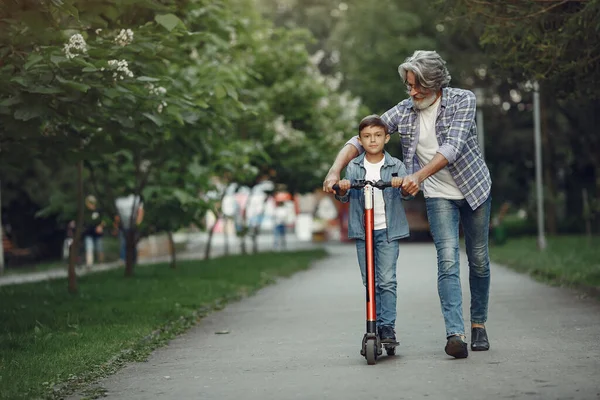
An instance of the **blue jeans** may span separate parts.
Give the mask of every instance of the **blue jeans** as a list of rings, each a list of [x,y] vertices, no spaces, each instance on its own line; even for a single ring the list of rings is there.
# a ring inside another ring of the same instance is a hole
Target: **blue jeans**
[[[86,253],[89,253],[93,255],[96,254],[103,253],[103,237],[101,236],[92,236],[88,235],[84,237],[84,246]]]
[[[277,249],[278,247],[282,249],[286,249],[286,237],[285,239],[286,231],[286,225],[284,224],[279,224],[275,226],[274,233],[274,248]]]
[[[119,258],[124,261],[126,260],[126,236],[128,232],[128,230],[123,229],[119,229],[119,239],[120,245]],[[133,262],[137,264],[137,245],[136,247],[135,245],[134,250]]]
[[[399,240],[387,241],[387,229],[374,230],[374,236],[375,274],[377,326],[388,326],[395,327],[396,316],[397,292],[396,265],[399,254]],[[357,254],[363,282],[366,288],[366,255],[365,240],[357,239],[356,242]]]
[[[471,294],[471,305],[470,309],[471,323],[484,324],[487,320],[490,279],[490,266],[488,248],[488,241],[491,201],[491,196],[474,211],[465,200],[450,200],[439,198],[426,198],[427,213],[431,232],[436,247],[438,264],[438,289],[446,330],[446,336],[465,333],[462,311],[462,292],[460,280],[459,241],[459,223],[462,224],[464,234],[469,270],[469,282]]]

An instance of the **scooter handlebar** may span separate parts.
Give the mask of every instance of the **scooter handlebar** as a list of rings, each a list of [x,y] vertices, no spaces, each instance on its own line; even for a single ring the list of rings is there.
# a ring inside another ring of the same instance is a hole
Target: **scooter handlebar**
[[[380,180],[375,182],[367,180],[358,180],[351,184],[350,189],[361,189],[368,185],[370,185],[375,188],[382,189],[386,188],[391,187],[391,181],[384,181]],[[340,187],[336,182],[332,187],[335,192],[339,195]]]

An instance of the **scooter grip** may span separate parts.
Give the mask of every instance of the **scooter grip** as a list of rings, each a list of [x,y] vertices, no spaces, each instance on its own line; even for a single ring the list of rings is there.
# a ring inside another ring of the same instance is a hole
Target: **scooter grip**
[[[336,194],[340,195],[339,194],[340,189],[339,184],[338,185],[337,183],[333,185],[332,188],[336,193]]]

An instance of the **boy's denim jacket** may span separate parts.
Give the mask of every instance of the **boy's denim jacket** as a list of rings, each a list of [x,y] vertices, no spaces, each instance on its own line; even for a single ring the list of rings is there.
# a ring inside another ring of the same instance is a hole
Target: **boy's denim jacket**
[[[402,199],[410,199],[414,197],[410,196],[402,196],[400,189],[391,187],[383,189],[383,196],[384,200],[388,241],[398,240],[409,236],[409,227],[402,201]],[[364,214],[364,194],[362,189],[349,189],[344,196],[335,195],[336,199],[344,203],[350,201],[348,228],[348,237],[351,239],[365,239]],[[393,176],[403,177],[407,175],[406,168],[403,162],[385,152],[385,160],[380,172],[381,180],[390,182]],[[357,180],[364,180],[366,175],[366,170],[364,166],[365,153],[363,153],[350,161],[346,169],[346,178],[353,183]]]

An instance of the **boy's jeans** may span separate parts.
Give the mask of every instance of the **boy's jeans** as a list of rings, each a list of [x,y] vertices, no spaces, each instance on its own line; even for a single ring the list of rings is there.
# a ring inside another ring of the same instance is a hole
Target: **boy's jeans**
[[[374,230],[375,280],[376,298],[377,327],[386,326],[395,327],[396,315],[397,294],[396,265],[399,254],[399,240],[388,242],[387,237],[387,229]],[[357,239],[356,244],[358,258],[364,286],[366,287],[366,255],[365,240]]]
[[[447,337],[457,334],[465,334],[462,311],[462,294],[459,270],[460,266],[459,257],[459,221],[462,225],[464,234],[469,268],[469,282],[471,294],[471,304],[470,311],[472,323],[485,323],[487,319],[490,279],[488,243],[491,200],[491,196],[474,211],[465,200],[450,200],[439,198],[427,198],[426,202],[428,218],[437,253],[438,267],[438,289],[442,311],[444,317]]]

